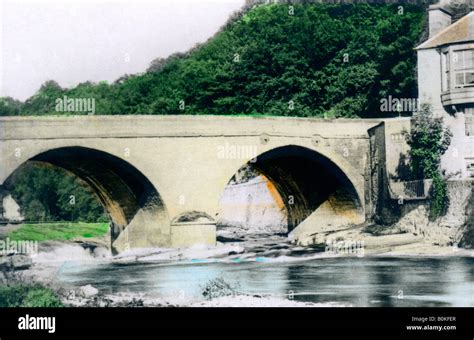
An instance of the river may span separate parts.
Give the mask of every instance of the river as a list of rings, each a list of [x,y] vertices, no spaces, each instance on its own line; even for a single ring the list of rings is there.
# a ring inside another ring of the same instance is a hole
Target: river
[[[239,293],[263,296],[270,296],[319,303],[347,306],[393,307],[426,306],[467,306],[474,307],[474,257],[469,257],[367,257],[341,257],[286,260],[286,257],[258,257],[242,260],[238,258],[228,259],[187,260],[171,262],[118,264],[110,262],[90,263],[65,262],[59,272],[58,281],[71,286],[93,285],[103,294],[129,293],[144,293],[164,296],[178,294],[187,299],[202,299],[203,287],[212,279],[221,278],[230,283]]]

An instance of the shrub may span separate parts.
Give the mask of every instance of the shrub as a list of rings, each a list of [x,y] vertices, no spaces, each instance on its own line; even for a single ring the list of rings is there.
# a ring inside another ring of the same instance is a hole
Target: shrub
[[[206,299],[210,300],[216,298],[227,296],[233,296],[238,294],[237,289],[222,278],[218,278],[211,280],[207,283],[203,289],[202,294]]]
[[[38,284],[30,285],[21,283],[19,284],[11,284],[3,286],[0,286],[0,307],[62,307],[63,305],[60,300],[53,291]]]
[[[406,141],[410,147],[409,156],[410,154],[410,165],[413,176],[417,179],[433,179],[440,170],[441,156],[445,153],[449,146],[451,141],[452,133],[449,129],[444,127],[442,118],[433,118],[431,106],[427,104],[423,104],[419,112],[414,116],[410,133],[405,134]]]
[[[430,218],[434,219],[445,214],[449,205],[449,199],[447,191],[447,187],[446,180],[438,172],[433,178],[431,193],[430,208]]]

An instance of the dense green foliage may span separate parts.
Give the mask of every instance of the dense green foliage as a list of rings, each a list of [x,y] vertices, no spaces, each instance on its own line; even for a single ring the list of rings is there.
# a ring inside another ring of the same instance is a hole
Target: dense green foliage
[[[53,291],[38,284],[33,285],[29,285],[21,283],[16,284],[6,285],[0,286],[0,307],[62,307],[63,304]]]
[[[0,116],[10,116],[19,115],[23,105],[23,103],[19,101],[9,97],[2,97],[4,98],[0,98]]]
[[[21,212],[27,221],[76,221],[103,222],[108,220],[101,205],[90,190],[74,176],[59,168],[53,168],[31,163],[16,171],[10,181],[12,184],[10,190],[12,195],[21,207]]]
[[[293,6],[293,13],[287,4],[258,5],[236,16],[211,40],[184,55],[174,55],[166,59],[156,59],[146,73],[132,76],[125,75],[113,84],[87,82],[70,89],[63,89],[52,80],[46,83],[18,109],[18,103],[4,98],[0,102],[0,115],[22,115],[55,114],[55,100],[64,96],[71,98],[95,98],[97,114],[249,114],[346,117],[388,115],[380,112],[380,100],[389,96],[404,98],[416,97],[415,65],[416,59],[414,48],[423,30],[424,8],[405,4],[401,11],[398,5],[367,5],[298,4]]]
[[[449,202],[447,194],[447,186],[440,169],[441,157],[447,150],[451,142],[452,134],[450,130],[444,127],[441,118],[434,118],[430,106],[424,103],[413,119],[410,133],[405,135],[407,142],[410,147],[409,155],[410,157],[410,166],[412,174],[415,179],[433,179],[431,198],[430,214],[433,219],[444,214],[447,209]]]
[[[66,222],[61,223],[51,223],[29,224],[24,224],[18,229],[14,230],[8,234],[9,239],[14,240],[46,241],[51,240],[70,240],[76,238],[82,238],[103,237],[107,232],[109,228],[109,223],[94,223],[76,222],[72,223]]]
[[[449,200],[447,188],[447,184],[445,179],[440,173],[436,173],[433,178],[431,197],[430,204],[430,217],[435,220],[436,218],[444,215],[447,211],[449,204]]]
[[[441,118],[434,118],[431,112],[431,107],[425,103],[421,107],[419,112],[414,116],[410,133],[405,135],[407,142],[410,147],[410,163],[412,172],[416,179],[427,178],[433,178],[439,171],[441,161],[441,157],[447,150],[451,142],[452,132],[443,126],[443,122]]]
[[[405,135],[407,142],[410,147],[410,162],[412,173],[416,179],[433,178],[439,171],[440,167],[441,157],[446,151],[450,145],[452,134],[450,130],[444,127],[441,118],[434,118],[432,114],[431,107],[427,104],[423,104],[413,119],[410,133]]]

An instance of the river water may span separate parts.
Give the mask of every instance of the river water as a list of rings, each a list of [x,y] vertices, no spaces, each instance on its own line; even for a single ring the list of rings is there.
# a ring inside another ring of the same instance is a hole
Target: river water
[[[210,280],[221,278],[232,285],[239,293],[263,296],[271,296],[311,302],[347,306],[374,306],[392,307],[425,306],[474,306],[474,257],[361,257],[301,258],[289,256],[260,256],[240,257],[235,255],[231,257],[200,260],[196,259],[147,263],[133,263],[123,264],[110,262],[88,263],[67,262],[61,267],[58,280],[70,286],[80,286],[91,284],[104,294],[121,293],[140,293],[155,294],[163,296],[177,294],[190,299],[203,299],[202,294],[203,288]]]

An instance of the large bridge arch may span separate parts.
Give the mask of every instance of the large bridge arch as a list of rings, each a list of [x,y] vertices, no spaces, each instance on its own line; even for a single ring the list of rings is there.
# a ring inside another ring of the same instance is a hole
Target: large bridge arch
[[[310,147],[292,144],[288,144],[269,148],[261,153],[254,159],[250,159],[242,166],[249,166],[271,182],[276,189],[284,204],[287,215],[288,231],[295,238],[307,238],[313,233],[323,230],[328,226],[332,227],[345,224],[356,224],[365,221],[364,204],[364,196],[360,189],[361,178],[355,173],[350,171],[350,166],[342,161],[337,162],[326,155]],[[235,170],[236,174],[243,167]]]
[[[156,188],[144,174],[133,165],[122,158],[107,152],[82,146],[71,145],[52,148],[48,150],[43,150],[32,155],[27,155],[25,161],[15,167],[11,167],[5,175],[3,186],[7,189],[15,184],[15,172],[29,162],[37,162],[46,166],[59,167],[73,174],[90,187],[104,207],[112,222],[112,249],[117,252],[130,248],[160,246],[170,244],[170,223],[166,207]]]
[[[299,148],[314,152],[314,154],[319,156],[340,170],[353,186],[357,194],[362,209],[366,209],[365,192],[365,179],[364,175],[365,169],[355,168],[347,158],[354,157],[352,151],[348,157],[344,156],[346,151],[343,145],[338,149],[337,146],[325,147],[314,146],[310,139],[303,139],[299,141],[296,140],[291,142],[281,141],[275,137],[270,143],[258,146],[257,157],[250,157],[233,160],[229,160],[227,165],[223,166],[223,173],[221,183],[225,187],[229,181],[245,164],[249,164],[263,155],[281,148]],[[358,154],[356,157],[363,163],[365,163],[365,156]]]

